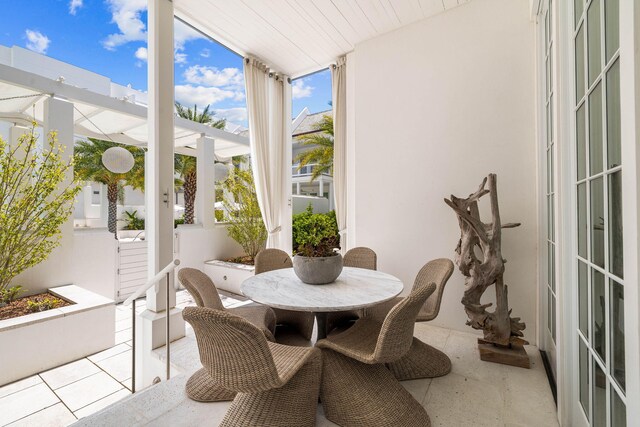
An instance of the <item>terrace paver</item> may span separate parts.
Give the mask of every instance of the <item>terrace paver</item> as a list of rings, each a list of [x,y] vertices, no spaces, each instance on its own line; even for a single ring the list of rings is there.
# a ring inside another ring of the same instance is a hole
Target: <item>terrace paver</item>
[[[131,328],[123,330],[122,330],[115,333],[115,345],[119,344],[124,343],[132,339],[132,337]]]
[[[69,409],[75,412],[80,409],[120,390],[124,390],[124,388],[120,383],[104,372],[101,371],[93,375],[75,382],[56,390],[56,393]]]
[[[95,363],[108,358],[127,351],[131,349],[131,347],[125,343],[122,343],[103,351],[87,357],[91,361]]]
[[[85,358],[47,371],[40,374],[40,377],[54,390],[62,387],[97,373],[101,370],[94,364]]]
[[[129,348],[128,350],[96,362],[96,364],[101,369],[120,382],[132,377],[132,368],[131,364],[132,358],[132,349]]]
[[[50,388],[43,382],[8,395],[0,399],[0,426],[4,426],[60,402],[58,398]]]
[[[35,375],[18,381],[8,384],[4,386],[0,387],[0,399],[8,395],[35,385],[41,383],[42,383],[42,379],[37,375]]]
[[[67,426],[77,421],[77,419],[66,407],[63,403],[57,403],[14,422],[8,425],[8,427],[34,427],[38,426],[57,427],[62,427]]]

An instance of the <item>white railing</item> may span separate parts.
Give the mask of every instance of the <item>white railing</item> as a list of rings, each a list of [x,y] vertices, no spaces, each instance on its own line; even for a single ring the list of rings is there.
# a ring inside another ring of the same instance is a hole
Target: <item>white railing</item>
[[[156,293],[158,290],[158,282],[164,277],[166,277],[166,331],[166,380],[170,379],[170,273],[180,264],[180,260],[175,259],[165,267],[152,278],[143,285],[138,288],[135,292],[124,301],[124,306],[132,305],[132,392],[135,393],[136,389],[136,372],[135,368],[136,350],[136,300],[140,299],[152,286],[156,285]]]

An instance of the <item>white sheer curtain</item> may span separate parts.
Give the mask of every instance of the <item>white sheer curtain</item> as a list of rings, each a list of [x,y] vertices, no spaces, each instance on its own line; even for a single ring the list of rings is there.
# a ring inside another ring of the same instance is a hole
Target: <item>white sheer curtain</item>
[[[332,85],[332,98],[334,129],[334,146],[333,175],[335,206],[337,223],[340,234],[340,243],[343,254],[347,250],[347,232],[346,228],[347,224],[347,214],[346,210],[347,204],[346,167],[346,57],[344,56],[339,58],[336,64],[331,67]]]
[[[282,223],[283,189],[285,148],[289,139],[286,133],[285,113],[284,86],[287,82],[287,77],[270,71],[266,65],[256,58],[245,58],[244,66],[252,167],[258,200],[264,222],[268,232],[266,248],[277,248],[283,246],[281,240]]]

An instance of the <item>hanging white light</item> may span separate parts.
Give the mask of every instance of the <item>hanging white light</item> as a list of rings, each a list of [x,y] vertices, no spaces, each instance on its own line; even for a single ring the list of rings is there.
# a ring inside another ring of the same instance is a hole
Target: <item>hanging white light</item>
[[[228,177],[229,173],[229,167],[224,163],[215,163],[214,168],[214,178],[216,182],[225,180]]]
[[[102,163],[108,170],[114,173],[121,174],[127,173],[133,168],[135,160],[131,152],[122,147],[112,147],[104,151],[102,158]]]

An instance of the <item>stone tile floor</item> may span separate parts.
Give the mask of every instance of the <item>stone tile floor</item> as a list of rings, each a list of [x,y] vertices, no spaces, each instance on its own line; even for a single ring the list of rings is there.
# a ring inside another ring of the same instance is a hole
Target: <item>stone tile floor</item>
[[[416,323],[415,336],[447,353],[452,361],[452,373],[440,378],[405,381],[401,383],[426,409],[434,426],[483,427],[558,426],[556,409],[540,355],[536,347],[530,345],[526,348],[532,363],[531,370],[480,361],[476,343],[477,334],[450,330],[423,323]],[[132,426],[172,426],[219,425],[229,406],[230,402],[202,403],[188,399],[184,391],[185,384],[190,375],[200,368],[197,346],[192,329],[188,327],[186,336],[172,344],[172,364],[182,372],[167,382],[162,382],[78,422],[79,427],[92,427],[121,425]],[[318,405],[317,426],[324,427],[336,425],[324,417],[322,406]],[[292,336],[276,334],[277,341],[293,345]],[[165,353],[162,348],[155,351],[160,358]]]
[[[121,304],[115,306],[116,315],[115,346],[96,354],[38,374],[10,384],[0,387],[0,426],[32,426],[53,427],[69,425],[122,399],[131,395],[131,307],[125,307]],[[195,304],[188,292],[183,290],[177,293],[177,306],[181,308]],[[223,303],[229,307],[245,304],[246,302],[223,296]],[[144,310],[144,302],[138,301],[136,308],[138,313]]]
[[[5,386],[0,387],[0,426],[64,426],[76,422],[80,426],[195,425],[218,425],[228,408],[229,402],[202,403],[189,400],[184,393],[184,386],[190,374],[200,367],[197,346],[193,332],[187,323],[187,336],[172,344],[172,363],[181,373],[168,382],[163,382],[135,395],[130,394],[131,330],[131,308],[116,305],[116,345],[108,350]],[[453,365],[452,372],[445,377],[401,382],[403,386],[426,408],[434,426],[558,426],[555,406],[537,347],[527,346],[533,368],[529,370],[479,361],[475,334],[436,327],[425,323],[416,323],[415,336],[450,355]],[[186,290],[177,294],[177,307],[183,307],[195,304]],[[279,341],[293,345],[311,345],[294,340],[294,335],[277,335]],[[335,426],[325,418],[319,404],[317,426]],[[224,306],[231,307],[247,303],[223,296]],[[162,359],[165,351],[162,347],[155,352]],[[144,303],[138,302],[138,312],[144,310]]]

